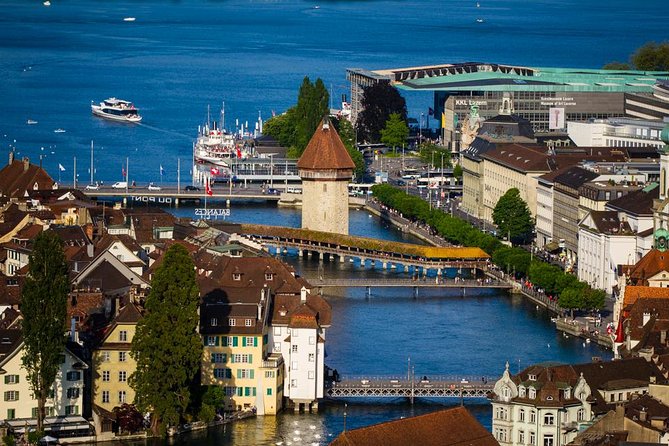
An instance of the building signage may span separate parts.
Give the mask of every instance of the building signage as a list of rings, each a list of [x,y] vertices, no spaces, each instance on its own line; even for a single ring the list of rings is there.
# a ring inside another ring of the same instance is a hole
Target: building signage
[[[549,108],[549,130],[557,130],[565,128],[565,108]]]
[[[170,197],[158,196],[132,196],[133,201],[136,201],[148,203],[171,204],[172,202],[172,198]]]
[[[221,217],[225,218],[230,216],[230,209],[226,208],[225,209],[219,208],[195,208],[195,215],[201,217],[208,217],[206,218],[214,217],[216,218]]]
[[[573,97],[541,97],[540,100],[542,106],[556,107],[567,106],[575,106],[576,102]]]
[[[457,99],[455,101],[455,105],[458,106],[470,106],[474,105],[479,106],[487,106],[489,101],[485,100]]]

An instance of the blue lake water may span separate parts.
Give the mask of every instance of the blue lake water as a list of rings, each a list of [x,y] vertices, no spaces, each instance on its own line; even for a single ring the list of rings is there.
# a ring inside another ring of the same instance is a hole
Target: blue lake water
[[[0,154],[14,147],[19,155],[41,160],[54,178],[71,181],[75,156],[81,183],[90,179],[90,141],[95,140],[94,176],[96,180],[119,181],[127,158],[130,165],[130,178],[141,182],[158,181],[161,164],[165,170],[164,182],[176,181],[177,158],[182,160],[182,179],[187,175],[197,126],[206,120],[208,103],[214,116],[225,100],[227,127],[234,130],[235,119],[252,124],[260,114],[264,119],[293,105],[303,76],[321,77],[337,99],[348,90],[344,69],[352,66],[372,69],[482,60],[493,62],[540,66],[599,67],[612,60],[626,60],[633,50],[648,40],[668,40],[669,11],[664,0],[631,1],[559,0],[544,1],[498,0],[470,0],[274,1],[54,0],[49,8],[36,1],[0,1]],[[609,353],[556,333],[546,313],[516,297],[483,291],[463,297],[456,292],[422,291],[415,300],[410,290],[374,291],[369,299],[362,290],[346,290],[326,296],[334,308],[333,326],[327,332],[328,364],[345,374],[404,374],[409,355],[418,375],[453,374],[500,375],[507,360],[514,369],[545,360],[580,362]],[[325,444],[343,428],[343,404],[325,404],[318,415],[285,414],[249,420],[192,437],[174,440],[177,444],[217,445]],[[412,407],[400,400],[387,404],[348,404],[346,425],[351,428],[416,414],[457,402],[422,401]],[[144,120],[141,125],[124,125],[93,118],[89,104],[111,96],[132,100],[140,107]],[[232,206],[234,221],[269,222],[290,226],[299,226],[299,212],[264,206]],[[351,213],[351,234],[403,240],[402,234],[359,211]],[[432,105],[431,94],[411,94],[407,96],[410,115],[415,117]],[[484,400],[469,407],[483,425],[490,426],[490,407]],[[305,275],[318,268],[318,262],[289,259]],[[351,274],[352,265],[326,264],[327,274]],[[174,212],[192,215],[192,210],[182,208]],[[366,270],[358,274],[389,274]],[[136,17],[135,22],[124,22],[123,17]],[[25,125],[28,119],[39,121],[36,125]]]

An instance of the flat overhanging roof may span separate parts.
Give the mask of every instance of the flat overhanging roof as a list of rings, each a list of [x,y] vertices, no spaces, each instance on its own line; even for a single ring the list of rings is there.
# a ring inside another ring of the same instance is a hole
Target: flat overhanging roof
[[[357,69],[350,69],[360,75],[371,74],[375,79],[382,78],[389,79],[395,87],[406,90],[465,92],[474,91],[524,91],[603,92],[652,92],[653,85],[662,80],[669,80],[669,71],[605,70],[597,69],[536,67],[529,67],[473,62],[368,71]]]

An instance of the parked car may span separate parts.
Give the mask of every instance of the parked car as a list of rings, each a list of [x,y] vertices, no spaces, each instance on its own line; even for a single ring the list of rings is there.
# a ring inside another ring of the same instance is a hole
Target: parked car
[[[183,190],[186,191],[199,191],[201,190],[200,187],[191,185],[186,185]]]
[[[151,182],[148,186],[148,190],[153,191],[160,191],[161,189],[161,187],[152,183]]]
[[[268,188],[267,190],[267,194],[272,195],[279,195],[280,193],[278,189],[272,188]]]
[[[114,189],[125,189],[128,187],[128,183],[124,181],[122,182],[118,182],[114,183],[111,187]]]
[[[98,183],[94,183],[96,184],[89,184],[84,188],[87,190],[98,190],[100,188]]]

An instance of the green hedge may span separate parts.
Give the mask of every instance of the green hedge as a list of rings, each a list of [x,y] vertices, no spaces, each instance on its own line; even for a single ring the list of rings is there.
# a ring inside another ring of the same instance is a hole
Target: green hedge
[[[410,195],[402,190],[387,184],[380,184],[372,187],[374,197],[383,204],[398,211],[406,218],[422,222],[434,228],[443,238],[456,245],[479,247],[491,256],[494,263],[508,273],[514,272],[523,277],[528,277],[533,283],[542,288],[549,294],[560,295],[566,290],[571,290],[567,293],[568,299],[558,301],[563,308],[599,309],[603,307],[605,295],[599,290],[592,290],[587,284],[578,281],[574,275],[566,273],[560,268],[531,257],[530,253],[519,247],[510,247],[502,243],[499,239],[476,228],[466,221],[437,209],[431,209],[427,202],[418,197]],[[580,299],[574,299],[574,295],[582,296]]]

